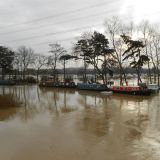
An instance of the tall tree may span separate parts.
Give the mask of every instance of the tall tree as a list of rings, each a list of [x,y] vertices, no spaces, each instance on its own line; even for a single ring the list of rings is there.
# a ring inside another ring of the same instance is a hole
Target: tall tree
[[[99,63],[99,59],[102,63],[101,67],[102,66],[101,70],[97,70],[101,73],[102,73],[102,78],[104,83],[108,82],[107,81],[107,72],[108,70],[109,74],[113,74],[112,67],[113,69],[113,67],[117,62],[117,61],[113,59],[113,56],[115,51],[114,49],[110,49],[109,46],[109,42],[107,38],[102,34],[95,31],[93,34],[91,41],[91,45],[93,46],[92,49],[93,47],[94,63],[94,68],[98,68]],[[103,57],[103,61],[102,59]]]
[[[15,71],[15,79],[17,79],[17,75],[20,75],[20,66],[21,68],[20,63],[20,55],[16,53],[15,54],[14,56],[13,67]]]
[[[86,61],[86,56],[92,52],[91,49],[90,45],[88,40],[92,37],[92,33],[90,32],[84,32],[79,39],[75,45],[74,44],[73,50],[73,54],[74,56],[78,56],[79,58],[78,57],[79,61],[81,59],[83,62],[83,82],[86,83],[87,81],[87,69],[89,66],[89,65]]]
[[[89,43],[88,38],[89,37],[82,36],[80,40],[79,39],[74,48],[74,53],[79,56],[82,57],[84,66],[84,75],[83,82],[86,83],[87,81],[87,77],[86,70],[88,65],[87,60],[87,56],[91,54],[92,54],[92,50]]]
[[[4,79],[4,77],[5,73],[13,68],[14,55],[15,53],[13,51],[6,47],[0,46],[0,68],[2,68],[2,79]]]
[[[113,17],[109,19],[106,19],[104,24],[105,28],[106,35],[108,36],[111,43],[111,46],[114,50],[115,51],[113,55],[112,55],[117,62],[117,66],[119,70],[120,78],[120,85],[122,85],[123,81],[124,80],[127,85],[126,73],[125,75],[124,66],[124,61],[122,59],[123,47],[124,43],[119,35],[123,33],[124,29],[123,25],[121,21],[118,17]]]
[[[130,65],[131,67],[136,69],[137,75],[137,79],[138,77],[137,82],[139,86],[139,83],[143,83],[142,82],[140,75],[141,70],[143,65],[147,63],[149,60],[148,56],[145,54],[144,54],[141,52],[144,47],[145,47],[142,41],[134,40],[133,40],[128,36],[127,36],[124,34],[122,35],[121,36],[126,45],[127,49],[124,51],[123,56],[124,56],[123,60],[129,60],[129,59],[131,60]]]
[[[51,49],[50,52],[52,55],[49,56],[48,61],[48,66],[49,66],[53,69],[53,73],[54,81],[56,81],[58,79],[57,74],[58,76],[57,69],[57,64],[59,60],[60,56],[64,55],[66,52],[66,51],[60,44],[56,43],[55,44],[51,44],[49,45]]]
[[[154,59],[156,71],[158,80],[158,85],[160,85],[160,54],[159,56],[160,48],[160,37],[157,32],[156,35],[153,36],[153,44],[155,55],[154,54],[155,58],[156,59]],[[156,78],[154,78],[154,83],[156,83]]]
[[[21,70],[23,74],[23,79],[25,79],[25,77],[26,71],[29,66],[29,65],[33,64],[33,56],[34,52],[33,49],[25,47],[26,46],[22,46],[18,48],[17,53],[20,57],[20,62]]]
[[[61,59],[63,61],[64,73],[64,82],[66,82],[66,61],[73,59],[77,59],[79,57],[75,56],[74,56],[67,54],[63,55],[60,57],[60,61]]]
[[[101,78],[105,84],[106,76],[106,68],[110,66],[112,66],[108,64],[111,63],[113,68],[113,63],[117,62],[115,61],[114,61],[112,56],[110,55],[115,51],[112,49],[110,49],[108,45],[109,45],[108,39],[102,34],[95,31],[92,35],[92,36],[88,38],[83,37],[76,43],[77,47],[82,54],[80,55],[84,57],[84,63],[86,63],[93,66],[94,70],[95,78],[94,82],[95,81],[96,83],[97,79],[97,75]]]
[[[149,22],[145,20],[146,21],[142,21],[138,27],[138,31],[142,34],[142,39],[141,39],[143,42],[145,46],[144,52],[146,55],[146,56],[150,57],[150,58],[152,61],[152,63],[154,67],[154,72],[155,70],[155,64],[153,60],[152,47],[150,41],[151,43],[152,35],[152,28]],[[152,83],[151,72],[151,66],[150,61],[147,62],[148,70],[148,76],[150,83]]]
[[[34,54],[33,60],[34,58],[33,65],[36,70],[37,79],[37,83],[39,79],[39,73],[40,69],[46,65],[47,65],[48,59],[47,57],[41,54]]]

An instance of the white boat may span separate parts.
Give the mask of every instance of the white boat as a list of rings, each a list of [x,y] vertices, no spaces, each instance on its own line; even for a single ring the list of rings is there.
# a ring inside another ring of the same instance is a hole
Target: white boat
[[[150,89],[152,93],[158,93],[159,89],[159,86],[156,84],[149,84],[148,87],[149,91]]]

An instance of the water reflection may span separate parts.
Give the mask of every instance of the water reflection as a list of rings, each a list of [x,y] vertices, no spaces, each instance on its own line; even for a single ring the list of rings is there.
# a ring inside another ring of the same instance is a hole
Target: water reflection
[[[75,103],[76,103],[74,98],[75,90],[73,89],[67,89],[51,88],[40,88],[41,94],[41,98],[44,97],[45,99],[44,98],[45,102],[47,99],[47,103],[49,107],[49,110],[52,112],[56,111],[54,112],[57,114],[59,114],[59,112],[66,113],[70,112],[75,111],[77,107],[76,107]]]
[[[12,116],[17,113],[17,109],[18,110],[20,106],[19,102],[18,102],[14,99],[13,95],[9,94],[7,95],[0,95],[0,121],[3,121],[8,119],[12,117],[10,116]]]
[[[2,159],[9,160],[19,160],[21,159],[26,160],[28,159],[33,160],[55,159],[59,160],[66,159],[82,159],[89,160],[106,159],[111,160],[115,159],[122,160],[141,160],[146,159],[146,155],[149,160],[158,160],[160,157],[160,129],[159,125],[160,119],[160,95],[157,95],[149,97],[140,97],[114,94],[110,96],[102,95],[98,92],[93,92],[79,91],[72,89],[44,88],[40,88],[34,85],[35,86],[23,86],[1,87],[0,90],[0,140],[3,144],[0,148],[0,154]],[[9,147],[14,148],[8,151]]]

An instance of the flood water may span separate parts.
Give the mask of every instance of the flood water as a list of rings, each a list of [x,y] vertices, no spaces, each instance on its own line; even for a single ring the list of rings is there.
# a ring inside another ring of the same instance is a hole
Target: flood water
[[[144,97],[121,95],[109,95],[111,96],[102,95],[97,92],[79,91],[71,89],[40,88],[35,85],[33,86],[20,86],[0,87],[0,159],[5,160],[99,160],[160,160],[160,94],[154,95],[155,96]]]

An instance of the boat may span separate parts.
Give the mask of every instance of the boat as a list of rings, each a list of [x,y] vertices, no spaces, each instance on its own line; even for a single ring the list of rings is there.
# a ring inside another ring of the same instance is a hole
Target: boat
[[[151,92],[152,93],[158,93],[159,91],[159,86],[156,84],[149,84],[148,87],[149,90],[150,88]]]
[[[78,83],[77,85],[77,89],[84,90],[99,91],[108,91],[111,90],[107,87],[108,86],[104,84],[90,83],[92,84],[86,83]]]
[[[16,84],[15,81],[11,80],[0,80],[0,85],[15,85]]]
[[[39,86],[42,87],[51,87],[64,88],[75,88],[78,86],[73,82],[59,82],[47,81],[43,81],[39,83]]]
[[[147,96],[151,95],[151,90],[146,87],[142,86],[113,86],[112,89],[113,93],[119,93],[123,94],[136,95]]]

